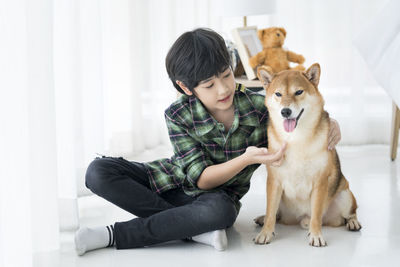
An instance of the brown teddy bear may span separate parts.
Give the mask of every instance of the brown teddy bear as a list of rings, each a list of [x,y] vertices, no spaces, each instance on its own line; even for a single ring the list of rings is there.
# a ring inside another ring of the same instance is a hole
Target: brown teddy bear
[[[269,66],[275,74],[283,70],[293,69],[302,71],[306,69],[301,65],[305,60],[303,56],[290,51],[286,50],[282,48],[286,35],[286,31],[284,28],[273,27],[269,28],[258,30],[258,36],[263,46],[263,50],[249,59],[250,66],[254,69],[258,66],[262,65]],[[300,64],[292,68],[289,66],[289,62],[294,62]]]

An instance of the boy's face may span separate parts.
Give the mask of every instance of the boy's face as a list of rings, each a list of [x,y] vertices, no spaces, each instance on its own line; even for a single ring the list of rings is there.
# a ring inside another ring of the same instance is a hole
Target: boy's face
[[[230,67],[227,67],[224,71],[216,76],[209,77],[209,78],[200,82],[194,89],[194,93],[203,104],[210,113],[215,113],[221,111],[229,110],[233,104],[233,99],[236,87],[236,84],[234,78],[233,73]],[[178,83],[180,85],[187,95],[191,95],[193,93],[184,88]]]

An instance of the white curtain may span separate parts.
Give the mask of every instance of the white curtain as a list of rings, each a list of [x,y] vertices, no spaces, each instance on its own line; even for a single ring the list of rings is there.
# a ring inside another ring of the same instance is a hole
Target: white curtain
[[[93,160],[97,153],[113,156],[129,157],[160,145],[170,145],[162,111],[176,98],[176,93],[167,76],[164,65],[164,58],[169,48],[178,35],[184,31],[192,29],[195,25],[207,26],[207,2],[202,3],[195,1],[146,1],[142,0],[132,1],[127,0],[77,1],[64,0],[54,2],[54,69],[57,117],[59,200],[61,213],[61,229],[74,229],[79,225],[78,218],[77,196],[91,193],[84,187],[84,175],[88,164]],[[197,15],[202,9],[204,14]],[[202,21],[196,17],[206,19]]]
[[[58,238],[59,234],[57,198],[56,121],[54,99],[53,55],[52,32],[52,2],[48,0],[35,1],[0,1],[0,8],[0,78],[0,123],[1,127],[0,150],[0,179],[0,263],[5,266],[29,266],[31,262],[32,251],[38,251],[56,249],[59,245]]]
[[[59,249],[59,229],[74,229],[79,225],[76,198],[89,191],[79,191],[83,184],[86,167],[98,155],[94,153],[127,157],[161,145],[169,145],[163,114],[164,109],[176,98],[176,92],[167,77],[164,65],[165,56],[173,41],[183,32],[198,26],[210,26],[208,15],[208,2],[176,0],[163,1],[95,0],[18,0],[12,1],[0,0],[0,151],[0,266],[32,266],[32,253]]]
[[[170,145],[162,113],[177,96],[167,76],[164,62],[167,51],[177,37],[185,31],[204,26],[213,28],[229,39],[231,28],[242,26],[242,18],[216,18],[210,16],[209,1],[193,0],[117,0],[35,0],[0,0],[0,240],[0,265],[5,266],[30,266],[32,252],[47,251],[59,248],[59,229],[73,229],[78,226],[77,197],[88,193],[83,184],[86,167],[98,154],[129,157],[160,145]],[[285,47],[306,57],[306,67],[317,61],[322,65],[321,89],[326,100],[326,106],[331,115],[339,121],[343,133],[342,144],[387,143],[389,139],[391,101],[376,83],[352,44],[352,39],[368,18],[377,12],[384,1],[373,0],[303,1],[279,0],[276,15],[248,17],[248,24],[262,28],[276,25],[285,27],[288,32]]]

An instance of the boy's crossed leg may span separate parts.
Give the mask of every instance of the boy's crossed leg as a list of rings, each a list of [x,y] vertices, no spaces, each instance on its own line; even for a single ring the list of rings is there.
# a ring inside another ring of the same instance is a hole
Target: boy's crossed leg
[[[226,233],[224,229],[231,226],[236,219],[237,213],[232,201],[224,191],[213,193],[205,193],[195,198],[186,195],[181,189],[171,190],[160,195],[150,190],[146,170],[140,163],[127,161],[121,158],[104,157],[94,160],[88,169],[86,176],[86,186],[95,193],[127,211],[140,217],[126,222],[118,222],[113,225],[89,228],[85,227],[81,228],[76,232],[75,239],[77,254],[82,255],[87,251],[99,248],[116,245],[117,249],[140,247],[178,239],[187,239],[213,246],[218,250],[224,250],[227,245]]]

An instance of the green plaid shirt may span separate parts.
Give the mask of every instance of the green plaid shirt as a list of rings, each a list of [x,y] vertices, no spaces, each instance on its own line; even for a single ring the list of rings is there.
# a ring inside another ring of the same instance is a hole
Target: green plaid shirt
[[[226,162],[244,153],[248,146],[267,147],[267,130],[268,112],[264,104],[265,96],[251,91],[237,83],[234,98],[235,113],[233,123],[228,133],[225,133],[224,125],[215,120],[208,112],[200,101],[194,96],[183,95],[165,110],[165,117],[170,139],[175,153],[170,159],[166,158],[144,163],[147,169],[152,190],[159,193],[178,187],[182,187],[185,193],[194,197],[202,193],[222,190],[226,191],[236,204],[237,212],[241,206],[240,200],[249,190],[251,176],[260,164],[249,165],[228,181],[216,188],[209,190],[202,190],[197,187],[197,182],[203,170],[209,166]]]

